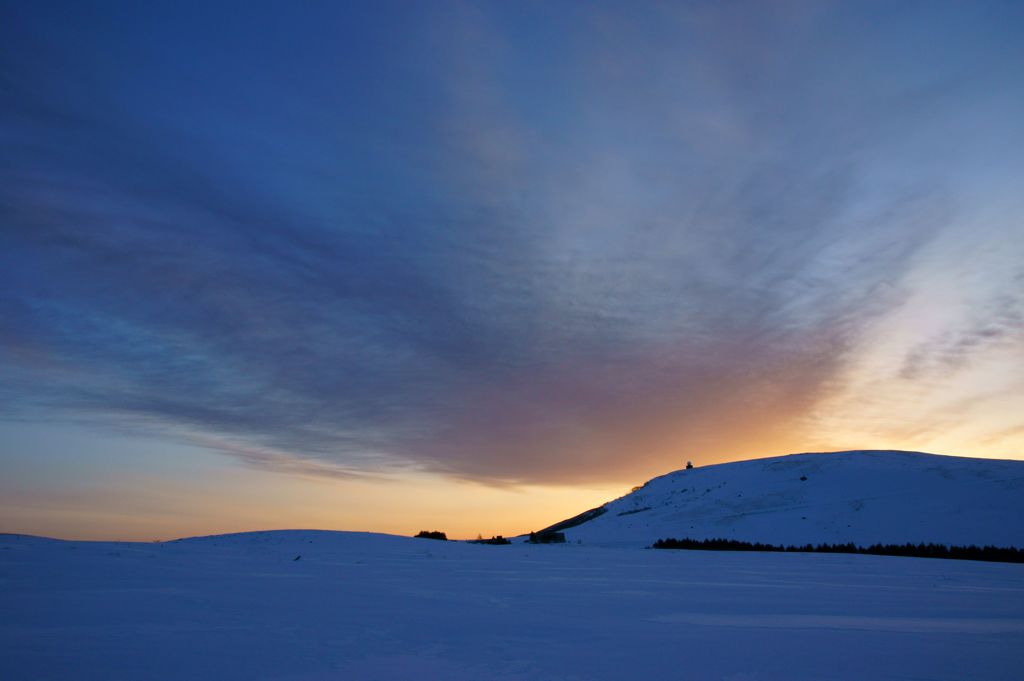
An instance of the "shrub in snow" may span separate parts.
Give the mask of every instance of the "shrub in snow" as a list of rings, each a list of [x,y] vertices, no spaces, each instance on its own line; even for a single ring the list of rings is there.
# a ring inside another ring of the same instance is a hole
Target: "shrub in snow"
[[[501,534],[488,539],[484,539],[480,536],[475,540],[470,540],[470,543],[493,545],[504,545],[511,544],[511,540],[504,538]]]
[[[439,531],[428,531],[424,530],[415,535],[416,538],[425,538],[439,540],[447,540],[445,532]]]

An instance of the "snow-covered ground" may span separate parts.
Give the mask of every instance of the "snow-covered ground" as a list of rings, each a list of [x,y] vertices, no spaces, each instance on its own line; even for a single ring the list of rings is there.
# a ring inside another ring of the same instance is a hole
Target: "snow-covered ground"
[[[594,547],[582,544],[489,546],[355,533],[279,531],[201,538],[158,544],[70,542],[0,535],[0,679],[321,679],[566,680],[677,679],[782,680],[877,679],[1020,680],[1024,664],[1024,565],[849,555],[732,553]]]
[[[643,547],[665,537],[704,539],[718,537],[775,544],[838,543],[921,543],[970,544],[1024,547],[1024,461],[953,457],[911,452],[857,451],[820,454],[799,454],[681,470],[654,479],[635,492],[605,505],[606,513],[566,532],[567,539],[590,545]]]

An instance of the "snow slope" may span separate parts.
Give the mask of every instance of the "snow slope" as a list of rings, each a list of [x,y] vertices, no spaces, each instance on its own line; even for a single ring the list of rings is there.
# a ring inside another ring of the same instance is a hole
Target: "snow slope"
[[[564,532],[569,541],[608,546],[647,546],[660,538],[724,538],[778,544],[835,543],[930,543],[994,545],[1024,547],[1024,462],[954,457],[899,451],[854,451],[819,454],[800,454],[680,470],[651,480],[637,491],[606,504],[603,515]]]
[[[340,532],[280,531],[198,538],[164,543],[69,542],[0,534],[0,679],[153,680],[175,679],[386,680],[614,681],[634,678],[744,681],[902,679],[1015,681],[1024,667],[1024,565],[852,555],[732,553],[619,549],[570,544],[492,546]]]

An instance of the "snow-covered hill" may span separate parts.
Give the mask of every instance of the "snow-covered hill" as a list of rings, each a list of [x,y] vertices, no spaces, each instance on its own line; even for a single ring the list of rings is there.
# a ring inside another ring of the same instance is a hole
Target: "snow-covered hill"
[[[704,539],[718,537],[777,544],[834,543],[916,543],[979,544],[1024,547],[1024,462],[954,457],[903,451],[851,451],[819,454],[799,454],[681,470],[653,479],[636,491],[603,506],[604,512],[583,524],[564,530],[568,541],[607,546],[646,546],[663,537]]]

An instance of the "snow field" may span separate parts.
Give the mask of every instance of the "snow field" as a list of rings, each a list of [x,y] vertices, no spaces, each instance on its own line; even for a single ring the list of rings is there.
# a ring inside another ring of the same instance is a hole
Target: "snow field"
[[[0,539],[0,679],[472,679],[603,680],[640,678],[749,680],[854,679],[1018,680],[1024,664],[1024,569],[1022,565],[850,555],[733,553],[615,549],[572,544],[487,546],[359,533],[276,531],[191,539],[159,544],[55,541],[6,534]]]

